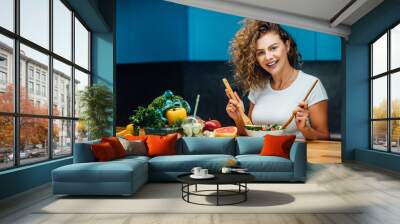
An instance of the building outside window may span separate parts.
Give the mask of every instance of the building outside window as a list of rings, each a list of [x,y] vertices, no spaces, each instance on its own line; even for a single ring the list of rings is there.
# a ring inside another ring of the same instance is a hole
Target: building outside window
[[[42,85],[42,96],[44,96],[45,98],[46,94],[46,86]]]
[[[33,94],[34,92],[34,85],[32,81],[29,81],[28,84],[28,88],[29,94]]]
[[[6,55],[0,54],[0,67],[5,67],[3,68],[7,67],[7,59]]]
[[[0,71],[0,84],[5,85],[7,84],[7,75],[4,71]]]
[[[7,56],[3,54],[0,54],[0,91],[4,91],[6,87],[7,83]]]
[[[370,44],[370,57],[371,72],[370,76],[371,88],[370,92],[371,98],[370,120],[371,132],[371,149],[376,150],[394,153],[400,153],[400,66],[400,23],[386,30],[386,31]]]
[[[29,72],[28,70],[29,78],[29,79],[33,80],[34,78],[34,70],[32,66],[29,66]]]
[[[46,76],[48,76],[44,73],[43,72],[41,78],[42,76],[42,83],[45,83],[46,81]]]
[[[54,96],[54,103],[57,103],[58,99],[58,89],[55,89],[53,94]]]
[[[71,105],[79,101],[79,93],[83,86],[89,86],[89,82],[82,82],[81,80],[90,80],[90,33],[88,29],[65,2],[60,0],[36,0],[34,1],[20,1],[19,13],[11,12],[14,17],[21,16],[13,19],[19,21],[17,29],[10,30],[6,32],[0,29],[0,97],[10,97],[5,101],[0,101],[0,122],[2,126],[0,133],[0,161],[0,170],[9,169],[28,164],[36,163],[60,157],[72,155],[74,141],[87,140],[86,131],[81,125],[77,128],[79,113],[74,114]],[[15,87],[14,76],[18,78],[20,84],[19,88],[1,88],[1,84],[8,85]],[[47,94],[50,80],[53,80],[53,89]],[[13,133],[14,125],[18,125],[18,135]],[[13,74],[15,66],[19,66],[19,74]],[[15,51],[14,43],[19,43],[19,52]],[[13,60],[15,52],[20,60],[16,62]],[[41,133],[33,139],[31,132]],[[14,111],[14,104],[20,109],[19,113]],[[49,111],[51,96],[54,104]],[[74,90],[67,86],[80,86]],[[53,55],[63,58],[60,62]],[[19,90],[21,94],[14,94],[15,89]],[[53,49],[49,48],[51,40],[53,44]],[[61,96],[62,103],[56,101]],[[75,55],[74,62],[71,55]],[[73,75],[79,73],[78,78]],[[59,86],[60,80],[64,83]],[[16,100],[13,95],[19,96]],[[37,15],[38,11],[43,12]],[[54,25],[49,29],[50,24]],[[74,48],[72,43],[76,43]],[[17,161],[15,157],[20,157]]]
[[[37,69],[36,72],[36,80],[39,81],[40,81],[40,70]]]
[[[40,88],[40,84],[36,84],[36,95],[40,96],[41,95]]]

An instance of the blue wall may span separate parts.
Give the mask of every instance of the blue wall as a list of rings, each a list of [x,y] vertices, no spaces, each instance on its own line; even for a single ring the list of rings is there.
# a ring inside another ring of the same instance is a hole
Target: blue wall
[[[228,51],[229,43],[240,26],[239,22],[243,18],[212,11],[195,8],[157,0],[146,1],[132,0],[117,0],[117,31],[116,35],[117,53],[117,64],[148,62],[171,61],[226,61],[229,57]],[[302,55],[304,60],[341,60],[341,39],[336,36],[310,31],[292,27],[284,26],[297,42],[299,50]],[[157,27],[157,29],[151,29],[151,27]]]
[[[296,28],[287,26],[283,26],[283,28],[287,30],[294,39],[298,46],[298,49],[302,56],[303,60],[308,60],[312,61],[317,59],[316,56],[316,41],[315,39],[316,33],[311,31]]]
[[[388,169],[399,170],[400,156],[390,155],[380,152],[369,150],[369,93],[369,55],[368,44],[392,25],[400,20],[400,0],[386,0],[380,5],[352,26],[352,31],[346,46],[346,83],[345,90],[346,94],[344,123],[342,156],[346,160],[354,159],[374,165],[381,166]]]
[[[239,22],[244,18],[201,9],[198,8],[188,7],[188,21],[189,25],[188,42],[189,54],[188,61],[210,61],[227,60],[229,56],[228,55],[229,43],[240,26]]]
[[[114,72],[115,68],[114,63],[114,49],[113,42],[114,34],[111,32],[107,33],[92,33],[92,65],[93,77],[92,79],[93,83],[100,83],[105,85],[109,87],[109,88],[113,93],[114,98],[113,102],[114,104],[113,111],[114,115],[116,112],[116,102],[114,90],[115,77]],[[108,129],[111,136],[115,131],[115,115],[113,125]]]
[[[72,158],[70,157],[68,158],[60,159],[32,165],[30,165],[14,169],[0,172],[0,199],[25,191],[38,186],[42,185],[51,181],[51,171],[56,168],[62,166],[72,163]]]
[[[314,32],[315,36],[316,51],[315,54],[316,60],[322,61],[323,60],[341,60],[342,58],[342,54],[341,56],[342,50],[341,51],[342,47],[341,48],[342,43],[341,38],[337,36],[321,33]]]
[[[114,77],[113,73],[114,69],[113,46],[113,33],[92,33],[92,59],[93,67],[92,65],[93,77],[93,83],[100,83],[104,84],[109,87],[113,90]]]
[[[116,18],[117,22],[116,33],[117,31],[117,63],[128,63],[156,61],[180,61],[188,59],[187,42],[187,7],[158,0],[117,0],[117,4],[116,8],[117,12]]]

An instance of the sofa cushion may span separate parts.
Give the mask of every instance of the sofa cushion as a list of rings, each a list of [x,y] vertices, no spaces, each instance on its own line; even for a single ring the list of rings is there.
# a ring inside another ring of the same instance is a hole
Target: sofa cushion
[[[118,160],[106,162],[79,163],[67,165],[56,169],[52,171],[53,177],[53,181],[64,182],[128,182],[132,181],[132,177],[134,172],[142,172],[142,170],[148,170],[142,167],[147,166],[146,162],[140,160],[134,159],[129,160],[131,161],[123,160]]]
[[[264,137],[237,137],[236,139],[237,143],[236,148],[236,155],[254,154],[258,154],[260,153],[263,146]]]
[[[219,138],[199,137],[183,137],[180,142],[180,148],[178,148],[178,154],[192,155],[211,154],[219,154],[234,155],[235,151],[235,143],[234,138],[224,137]]]
[[[264,138],[264,142],[263,147],[261,150],[260,155],[265,156],[278,156],[283,157],[287,159],[289,159],[290,150],[293,143],[295,141],[296,135],[288,135],[276,136],[267,134]]]
[[[126,152],[126,155],[138,155],[143,156],[147,155],[147,150],[145,142],[140,140],[128,140],[123,138],[119,138],[120,141],[124,148]]]
[[[165,136],[153,135],[148,135],[146,142],[148,150],[148,156],[155,157],[153,156],[174,155],[176,154],[176,143],[178,135],[179,134],[175,133],[173,134],[169,134]]]
[[[159,171],[168,172],[172,171],[177,172],[191,172],[192,167],[202,167],[208,169],[212,172],[218,171],[226,164],[229,159],[236,159],[230,155],[222,155],[210,154],[208,155],[183,155],[167,156],[163,156],[155,157],[149,160],[149,170],[154,172],[155,171]]]
[[[103,142],[108,142],[112,147],[114,151],[117,158],[121,158],[125,156],[126,156],[126,152],[118,137],[104,137],[100,140]]]
[[[93,144],[91,145],[91,149],[96,159],[96,161],[100,161],[100,162],[113,160],[117,158],[118,158],[115,151],[110,143],[106,142],[104,142],[97,144]]]
[[[249,155],[239,155],[235,157],[238,161],[241,168],[247,168],[249,172],[292,172],[293,170],[293,163],[289,160],[282,157],[272,156]]]

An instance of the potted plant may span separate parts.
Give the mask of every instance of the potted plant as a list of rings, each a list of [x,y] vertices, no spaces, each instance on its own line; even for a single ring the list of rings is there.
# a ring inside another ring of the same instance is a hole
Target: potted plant
[[[111,120],[113,112],[112,110],[113,104],[113,100],[112,93],[109,88],[104,85],[100,84],[96,84],[87,87],[82,91],[80,92],[79,105],[82,109],[81,119],[84,120],[85,125],[88,131],[88,139],[91,140],[99,138],[106,136],[109,136],[109,132],[106,131],[112,126],[112,120]]]

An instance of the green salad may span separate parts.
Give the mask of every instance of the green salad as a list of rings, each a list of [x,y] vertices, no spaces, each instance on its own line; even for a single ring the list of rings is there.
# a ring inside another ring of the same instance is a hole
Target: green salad
[[[274,124],[268,124],[264,125],[245,125],[245,127],[247,130],[258,131],[271,131],[280,130],[282,129],[282,125]]]

